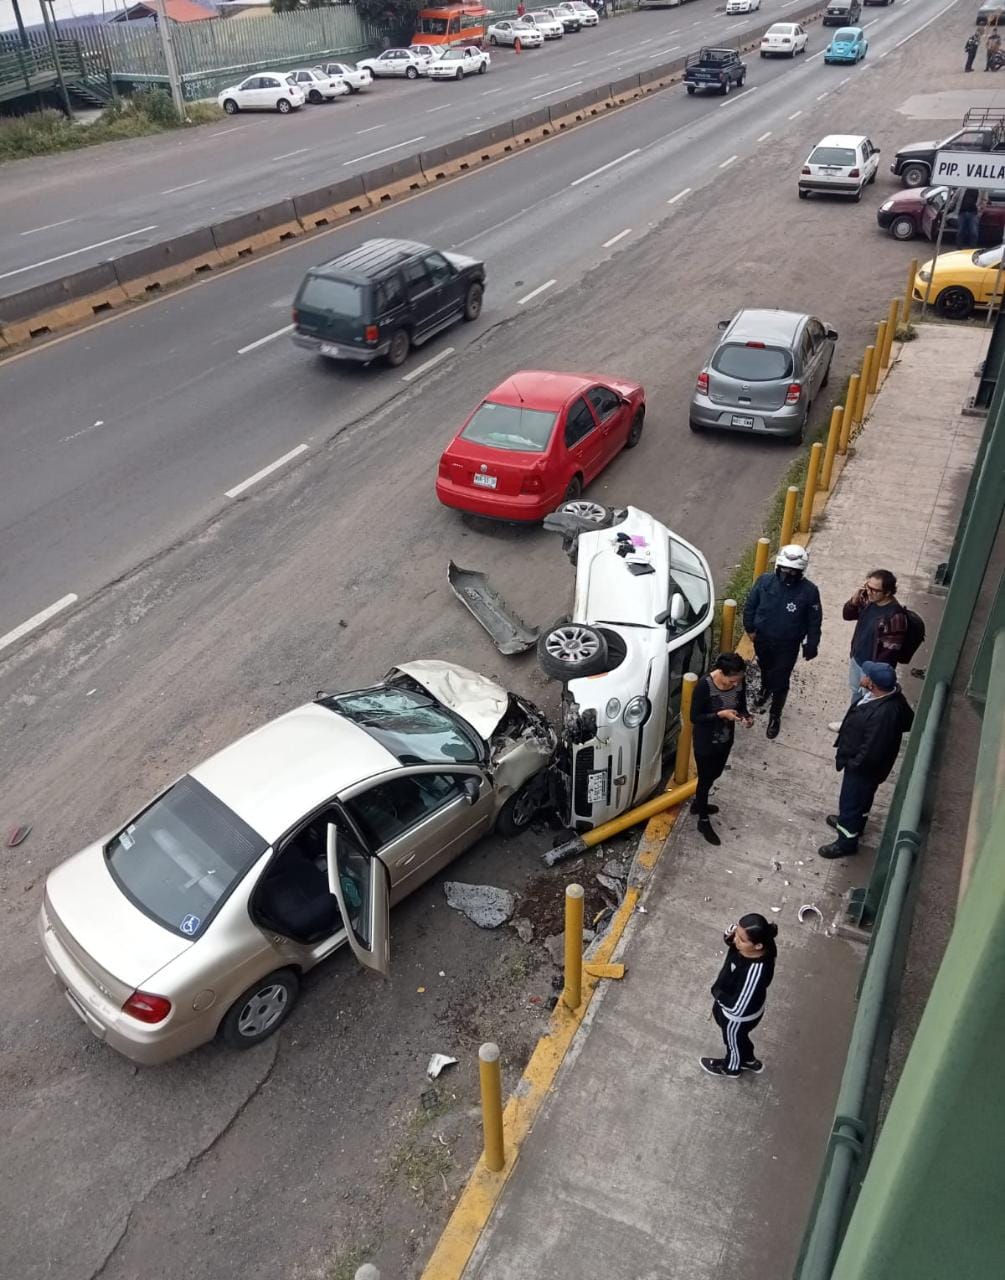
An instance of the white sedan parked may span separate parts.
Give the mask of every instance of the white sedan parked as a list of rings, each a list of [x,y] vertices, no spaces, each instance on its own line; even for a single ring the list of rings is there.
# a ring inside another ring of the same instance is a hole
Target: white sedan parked
[[[763,59],[769,56],[782,55],[794,58],[799,52],[805,52],[809,33],[799,24],[795,23],[780,22],[772,25],[761,39],[760,55]]]
[[[462,80],[466,75],[483,74],[489,69],[491,61],[489,53],[474,46],[460,46],[447,49],[442,56],[430,68],[429,75],[431,79],[449,79]]]
[[[583,28],[599,26],[599,16],[596,10],[583,0],[566,0],[555,7],[558,12],[569,12],[578,17]]]
[[[725,11],[726,15],[749,13],[760,9],[760,0],[727,0]]]
[[[358,69],[368,69],[374,77],[402,77],[413,80],[421,76],[427,76],[433,59],[410,48],[392,48],[386,50],[376,58],[360,60],[357,64]]]
[[[284,72],[267,72],[248,77],[238,85],[223,90],[218,96],[218,105],[230,115],[242,110],[273,110],[286,114],[303,106],[306,100],[304,93],[298,86],[289,83]]]
[[[488,43],[493,46],[501,45],[514,46],[518,38],[523,49],[543,46],[544,37],[541,31],[533,24],[512,20],[505,20],[494,24],[489,27],[487,33]]]
[[[533,11],[525,14],[523,18],[524,23],[535,26],[541,33],[545,40],[560,39],[565,35],[564,25],[550,14],[543,11]]]
[[[287,74],[287,81],[301,89],[309,103],[317,104],[323,101],[329,101],[349,93],[349,87],[340,80],[337,80],[318,69],[297,69]]]
[[[325,63],[318,68],[322,73],[344,82],[352,94],[373,84],[373,75],[369,69],[343,63]]]

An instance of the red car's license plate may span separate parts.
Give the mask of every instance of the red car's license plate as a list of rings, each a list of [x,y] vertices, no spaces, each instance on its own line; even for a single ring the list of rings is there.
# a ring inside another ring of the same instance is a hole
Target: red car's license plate
[[[473,475],[473,481],[476,486],[492,489],[497,488],[497,477],[490,475],[477,473]]]

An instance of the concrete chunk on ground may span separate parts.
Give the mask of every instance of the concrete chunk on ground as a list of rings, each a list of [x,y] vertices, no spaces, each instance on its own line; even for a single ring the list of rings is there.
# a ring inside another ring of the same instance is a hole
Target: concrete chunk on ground
[[[448,905],[461,912],[481,928],[494,929],[505,923],[515,911],[516,897],[510,891],[487,885],[474,885],[448,881],[443,886]]]

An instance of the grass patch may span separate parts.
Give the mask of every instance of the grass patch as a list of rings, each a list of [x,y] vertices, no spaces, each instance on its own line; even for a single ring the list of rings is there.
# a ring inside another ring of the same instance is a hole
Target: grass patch
[[[447,1191],[446,1175],[454,1168],[451,1150],[439,1140],[437,1134],[430,1131],[432,1122],[449,1110],[450,1103],[441,1101],[432,1107],[417,1109],[408,1120],[403,1137],[391,1160],[391,1178],[401,1176],[413,1192],[425,1203],[430,1189]]]
[[[325,1262],[322,1274],[325,1280],[353,1280],[358,1269],[372,1257],[373,1246],[368,1243],[353,1243],[339,1249]]]
[[[109,104],[98,119],[89,125],[72,124],[59,111],[49,110],[0,120],[0,162],[75,150],[107,142],[153,135],[180,128],[187,128],[219,120],[225,114],[213,103],[194,103],[187,106],[188,121],[184,124],[179,121],[171,98],[163,89],[137,91],[130,99],[119,99]]]

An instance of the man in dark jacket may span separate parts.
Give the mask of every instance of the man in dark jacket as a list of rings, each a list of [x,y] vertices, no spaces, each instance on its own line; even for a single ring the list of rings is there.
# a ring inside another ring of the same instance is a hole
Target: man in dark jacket
[[[895,669],[887,663],[865,662],[861,679],[862,696],[846,713],[836,740],[836,768],[843,773],[838,814],[828,816],[826,822],[838,832],[836,840],[819,848],[821,857],[831,859],[855,853],[878,786],[887,779],[897,759],[903,736],[913,725],[914,713],[897,682]]]
[[[753,642],[761,674],[761,690],[756,702],[759,707],[771,701],[766,737],[776,739],[780,729],[780,717],[788,695],[791,674],[802,646],[803,659],[809,661],[817,656],[821,632],[822,612],[818,588],[804,577],[808,562],[808,552],[800,545],[789,545],[781,548],[776,558],[775,570],[761,575],[754,584],[744,606],[743,617],[744,629]]]
[[[869,574],[863,585],[842,607],[843,620],[856,622],[850,646],[849,679],[852,706],[861,696],[862,663],[872,661],[896,666],[907,634],[908,623],[906,611],[896,598],[897,579],[891,571],[877,568]],[[827,726],[835,733],[841,728],[841,720]]]

